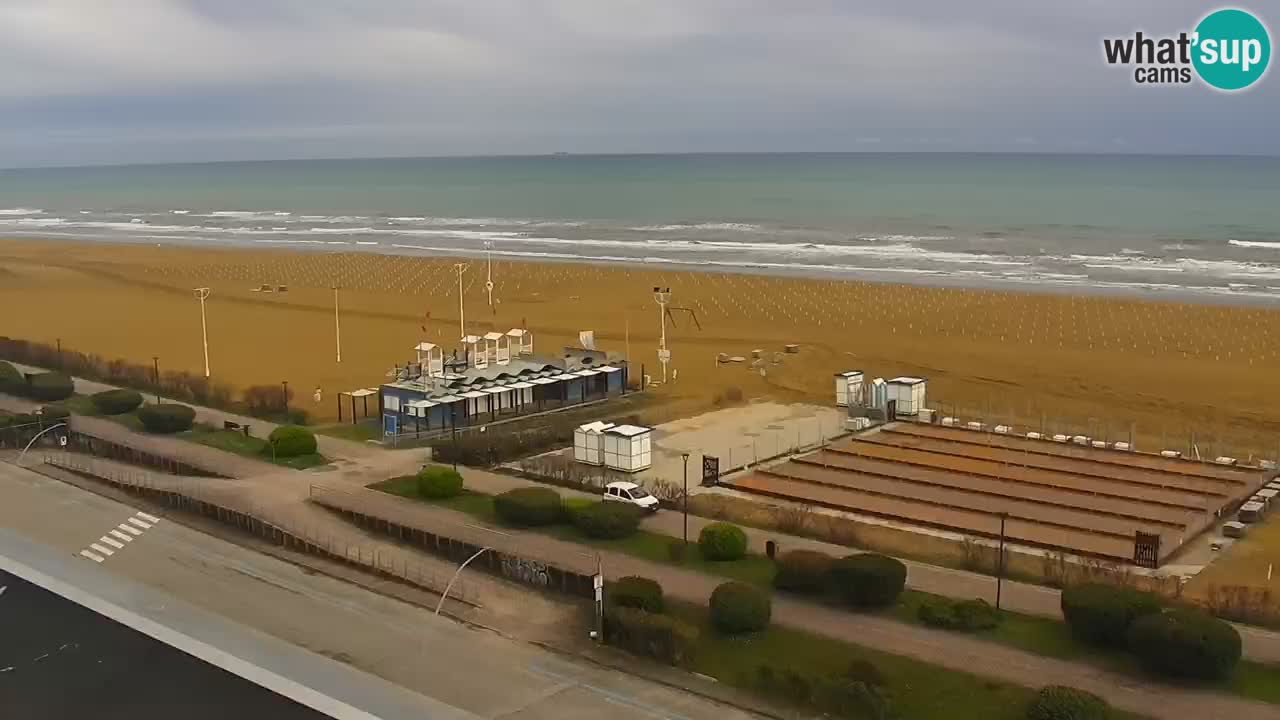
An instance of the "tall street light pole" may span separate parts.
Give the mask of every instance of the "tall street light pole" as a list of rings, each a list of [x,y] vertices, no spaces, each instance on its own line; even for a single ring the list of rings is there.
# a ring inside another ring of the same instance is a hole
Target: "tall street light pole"
[[[288,381],[282,381],[282,397],[284,413],[286,422],[288,421],[289,408],[288,404],[289,398]]]
[[[682,506],[684,526],[683,535],[685,545],[688,545],[688,513],[687,509],[688,493],[688,461],[690,454],[686,452],[681,453],[683,462],[683,483]]]
[[[341,350],[340,325],[339,318],[339,286],[333,286],[334,298],[335,339],[336,345],[336,363],[342,363]]]
[[[1005,563],[1004,559],[1005,553],[1005,537],[1006,523],[1008,516],[1007,512],[1000,513],[1000,537],[997,574],[997,584],[996,607],[997,611],[1001,608],[1002,590]]]
[[[196,288],[194,291],[196,296],[200,301],[203,343],[204,354],[205,374],[206,378],[210,377],[209,358],[207,336],[207,326],[205,308],[205,302],[210,294],[210,288]]]
[[[153,356],[153,377],[156,389],[156,403],[161,405],[160,388],[160,377],[158,365],[158,356]]]

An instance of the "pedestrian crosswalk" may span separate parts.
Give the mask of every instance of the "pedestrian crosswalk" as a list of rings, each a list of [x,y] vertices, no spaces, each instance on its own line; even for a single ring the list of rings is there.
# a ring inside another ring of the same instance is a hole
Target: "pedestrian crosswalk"
[[[98,563],[102,563],[120,551],[160,521],[158,517],[139,511],[79,552],[79,556]]]

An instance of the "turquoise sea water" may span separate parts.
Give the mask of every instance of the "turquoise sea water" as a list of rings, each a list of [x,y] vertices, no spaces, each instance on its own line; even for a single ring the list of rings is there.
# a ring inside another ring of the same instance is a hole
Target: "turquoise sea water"
[[[662,263],[701,267],[967,285],[1028,285],[1154,293],[1201,294],[1280,302],[1280,158],[916,154],[799,154],[771,155],[566,156],[290,161],[0,171],[0,236],[13,236],[420,254],[477,254],[490,242],[494,254],[529,258]]]

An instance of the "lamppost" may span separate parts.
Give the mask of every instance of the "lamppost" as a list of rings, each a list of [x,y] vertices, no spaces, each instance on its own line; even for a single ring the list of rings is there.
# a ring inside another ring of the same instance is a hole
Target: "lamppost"
[[[160,389],[160,376],[158,366],[158,356],[153,356],[153,380],[156,390],[156,403],[161,404]]]
[[[207,326],[205,308],[205,302],[210,294],[210,288],[197,288],[193,291],[200,302],[204,356],[205,374],[206,378],[210,377],[207,335]]]
[[[686,546],[688,543],[688,514],[687,510],[688,490],[688,461],[690,454],[687,452],[682,452],[683,468],[683,483],[682,506],[684,526],[683,537]]]
[[[1005,564],[1004,560],[1005,548],[1005,535],[1006,523],[1008,516],[1007,512],[1000,513],[1000,537],[997,572],[997,586],[996,607],[997,611],[1001,608],[1002,586]]]
[[[287,423],[289,411],[288,400],[289,402],[288,381],[282,381],[282,401],[285,418]]]
[[[457,403],[450,403],[450,412],[452,440],[452,462],[453,470],[457,471],[458,447],[457,420]]]

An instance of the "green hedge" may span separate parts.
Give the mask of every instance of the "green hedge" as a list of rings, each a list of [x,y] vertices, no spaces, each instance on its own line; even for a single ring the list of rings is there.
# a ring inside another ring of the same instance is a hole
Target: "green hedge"
[[[25,394],[26,381],[24,375],[9,362],[0,361],[0,392],[16,395],[20,395]]]
[[[748,541],[745,532],[740,528],[729,523],[717,522],[706,525],[700,533],[698,543],[703,557],[708,560],[719,561],[730,561],[740,559],[745,555]]]
[[[1126,587],[1093,583],[1085,583],[1063,589],[1060,602],[1063,615],[1073,634],[1082,641],[1101,646],[1124,646],[1128,629],[1138,618],[1160,612],[1160,603],[1154,595]]]
[[[1041,689],[1029,704],[1025,712],[1026,720],[1107,720],[1110,716],[1109,706],[1104,700],[1088,692],[1065,686],[1048,686]]]
[[[194,422],[195,411],[188,406],[171,403],[167,403],[159,405],[144,405],[138,409],[137,416],[146,431],[159,434],[170,434],[190,430]]]
[[[862,720],[885,720],[892,716],[889,698],[883,689],[884,681],[878,670],[869,663],[862,663],[868,668],[871,681],[852,674],[823,676],[805,674],[787,666],[763,665],[757,667],[754,680],[754,689],[768,696],[778,697],[790,703],[801,706],[814,706],[825,711],[832,717]]]
[[[111,416],[124,414],[132,412],[142,405],[143,399],[142,395],[136,391],[127,389],[113,389],[94,394],[90,398],[96,410],[101,414]]]
[[[55,372],[46,372],[29,376],[26,393],[30,397],[38,400],[51,401],[65,400],[74,394],[74,384],[70,377],[64,374]]]
[[[526,527],[544,526],[559,522],[564,514],[561,497],[557,492],[548,488],[534,487],[524,487],[505,492],[494,497],[494,509],[497,516],[507,524]]]
[[[589,537],[597,539],[620,539],[631,535],[637,530],[644,511],[633,505],[616,502],[605,502],[601,501],[573,513],[572,521],[579,530]]]
[[[268,441],[274,449],[274,455],[278,458],[291,458],[315,454],[317,450],[317,441],[315,435],[308,429],[295,425],[282,425],[273,430],[268,437]]]
[[[712,625],[718,630],[727,634],[733,634],[759,631],[768,626],[771,615],[771,599],[767,592],[755,586],[746,583],[731,581],[720,585],[712,593],[709,600],[709,615]]]
[[[823,593],[828,586],[830,571],[836,559],[821,552],[806,550],[793,550],[780,555],[776,562],[775,587],[799,593]]]
[[[1234,626],[1198,610],[1177,609],[1143,616],[1134,621],[1127,634],[1128,647],[1148,669],[1168,677],[1207,680],[1218,680],[1229,676],[1241,657],[1241,639]]]
[[[835,562],[830,571],[830,589],[847,604],[858,607],[884,607],[894,604],[905,587],[906,566],[894,558],[872,553],[866,553],[847,556]]]
[[[455,497],[462,492],[464,484],[461,474],[452,468],[438,465],[432,465],[423,468],[416,474],[416,485],[418,493],[421,497],[432,499],[443,499]]]
[[[659,583],[651,579],[637,576],[628,576],[619,579],[609,587],[609,601],[618,606],[639,609],[650,613],[661,614],[665,609],[663,589]]]
[[[604,630],[606,642],[638,655],[644,656],[672,665],[680,665],[684,663],[698,640],[698,632],[695,627],[678,619],[637,609],[607,604],[604,613]]]
[[[917,616],[926,625],[945,629],[965,631],[975,631],[991,629],[997,626],[1000,620],[999,612],[984,600],[979,599],[959,601],[952,601],[945,598],[930,598],[918,607]]]

